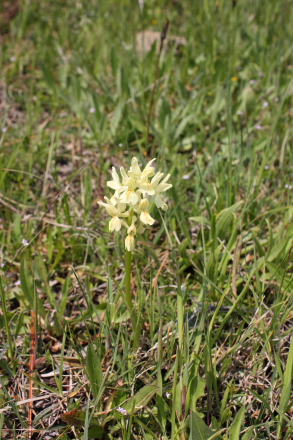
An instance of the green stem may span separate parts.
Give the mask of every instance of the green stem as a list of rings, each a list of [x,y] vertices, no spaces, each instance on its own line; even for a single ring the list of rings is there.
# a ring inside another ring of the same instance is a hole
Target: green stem
[[[132,252],[127,250],[126,249],[125,262],[125,295],[124,299],[131,318],[133,333],[133,341],[134,348],[138,348],[140,340],[140,330],[137,325],[138,320],[137,319],[136,311],[133,305],[132,299],[131,288],[131,284],[132,262]],[[128,220],[129,227],[132,223],[133,213],[133,209],[130,213]]]
[[[140,331],[138,327],[137,326],[137,319],[136,312],[133,306],[131,291],[131,283],[132,253],[127,250],[126,249],[125,266],[125,298],[124,298],[131,318],[133,333],[133,337],[134,341],[133,345],[135,349],[138,348],[140,340]]]
[[[133,306],[132,302],[131,291],[131,270],[132,256],[132,252],[126,250],[125,267],[125,301],[130,314],[132,315]]]

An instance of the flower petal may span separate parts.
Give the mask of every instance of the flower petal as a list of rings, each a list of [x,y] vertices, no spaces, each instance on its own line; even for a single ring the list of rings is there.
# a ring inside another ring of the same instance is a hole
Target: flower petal
[[[158,208],[162,208],[163,204],[164,206],[164,201],[162,199],[159,194],[157,194],[154,201],[155,201],[155,203],[157,207]]]
[[[150,168],[151,164],[157,159],[155,158],[153,159],[147,163],[146,167],[144,168],[146,169]]]
[[[126,239],[125,240],[125,248],[130,252],[134,250],[134,237],[131,235],[127,235]]]
[[[147,211],[143,211],[140,215],[140,219],[142,223],[150,225],[152,225],[155,221],[150,215]]]
[[[112,181],[107,181],[107,186],[116,191],[123,191],[126,187],[122,185],[119,183]]]
[[[120,184],[120,180],[115,168],[116,167],[112,167],[112,177],[114,182],[115,180],[115,182]]]
[[[124,168],[122,167],[121,166],[120,170],[122,177],[122,183],[125,184],[127,182],[128,176]]]
[[[128,189],[123,195],[122,195],[120,200],[122,203],[126,203],[134,205],[138,202],[139,198],[139,195],[133,190]]]
[[[141,170],[138,164],[138,161],[136,157],[133,157],[131,162],[131,166],[129,172],[130,177],[132,175],[139,177],[141,174]]]
[[[146,199],[142,199],[139,205],[139,208],[138,209],[142,211],[147,211],[147,210],[149,207],[149,203],[148,199],[144,198]]]
[[[141,192],[145,194],[152,195],[156,194],[155,193],[155,191],[152,186],[150,181],[146,180],[148,181],[146,181],[142,183],[138,184],[138,187]]]
[[[113,216],[109,223],[109,229],[112,233],[114,231],[118,231],[120,230],[122,225],[120,220],[119,217],[115,216],[114,218]]]

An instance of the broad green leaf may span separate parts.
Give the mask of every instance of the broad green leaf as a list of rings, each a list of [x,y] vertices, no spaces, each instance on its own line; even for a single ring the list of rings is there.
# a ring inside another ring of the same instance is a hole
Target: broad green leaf
[[[87,356],[86,358],[87,372],[91,386],[94,397],[95,398],[97,398],[102,381],[102,370],[101,361],[99,357],[95,352],[92,344],[91,343],[88,347]]]
[[[253,440],[255,439],[255,435],[253,431],[255,428],[254,426],[250,426],[249,428],[242,437],[242,439],[240,440]]]
[[[131,397],[123,407],[127,412],[129,414],[131,414],[135,412],[141,408],[147,405],[154,395],[159,391],[159,387],[156,385],[147,385],[138,391],[138,393]]]
[[[238,210],[243,203],[243,201],[240,201],[229,207],[223,210],[219,213],[217,215],[217,234],[220,238],[226,235],[228,231],[228,227],[233,218],[233,214]]]
[[[269,273],[265,273],[263,277],[265,279],[272,281],[273,279],[278,281],[279,282],[284,286],[290,285],[291,281],[291,276],[290,278],[285,270],[280,266],[276,264],[266,261],[266,267],[269,271]],[[259,267],[260,265],[262,263],[259,263]]]
[[[123,103],[118,103],[115,110],[114,109],[114,114],[111,120],[110,127],[111,132],[114,137],[115,135],[119,125],[120,120],[122,116],[124,105]]]
[[[91,427],[88,431],[88,438],[91,439],[98,439],[103,438],[104,431],[102,427],[100,426],[93,426],[95,427]]]
[[[164,398],[158,394],[156,395],[156,399],[158,410],[158,418],[161,424],[161,425],[164,429],[164,431],[166,426],[168,415],[168,406]]]
[[[179,380],[176,385],[176,392],[174,393],[173,406],[174,404],[176,414],[181,417],[182,413],[182,386]]]
[[[192,411],[197,412],[196,408],[197,400],[205,394],[205,380],[203,379],[199,376],[195,376],[190,382],[187,393],[187,401],[189,402],[189,406]]]
[[[292,244],[293,238],[284,237],[284,238],[280,240],[280,241],[277,245],[272,248],[270,253],[268,256],[268,261],[272,262],[275,259],[280,255],[280,253],[286,249],[290,248]]]
[[[138,417],[134,416],[133,419],[135,424],[138,424],[143,430],[144,431],[149,435],[146,436],[145,434],[144,437],[146,439],[150,439],[150,437],[156,440],[157,440],[157,434],[155,433],[144,423],[143,422],[140,417]]]
[[[221,244],[215,248],[212,254],[210,259],[208,260],[206,269],[207,275],[210,279],[211,281],[216,282],[216,277],[219,267],[219,261],[221,253],[223,250],[223,244]]]
[[[14,222],[13,227],[14,225],[14,233],[16,241],[21,241],[22,231],[21,225],[21,221],[22,217],[20,213],[17,213],[15,216]]]
[[[205,423],[195,412],[191,412],[190,421],[190,431],[189,440],[208,440],[212,437],[216,440],[220,440],[220,436],[213,437],[215,434]]]
[[[230,440],[239,440],[240,431],[243,419],[245,412],[245,406],[243,406],[238,412],[230,428]]]
[[[225,424],[227,421],[227,420],[231,419],[232,415],[232,411],[230,407],[225,408],[222,412],[221,410],[221,416],[220,414],[221,418],[220,420],[221,422],[221,426]]]
[[[254,231],[252,232],[252,236],[256,246],[258,252],[261,257],[265,256],[265,251],[257,237]]]
[[[196,217],[189,217],[189,220],[193,221],[200,224],[205,224],[210,225],[210,223],[209,219],[208,219],[204,217],[198,216],[194,216]]]
[[[6,371],[6,372],[9,376],[13,377],[15,376],[13,372],[8,364],[5,360],[1,360],[0,358],[0,368],[5,371]]]
[[[194,122],[195,118],[195,115],[192,113],[182,119],[182,120],[179,124],[175,132],[174,136],[174,140],[178,139],[180,137],[188,123],[193,120]]]

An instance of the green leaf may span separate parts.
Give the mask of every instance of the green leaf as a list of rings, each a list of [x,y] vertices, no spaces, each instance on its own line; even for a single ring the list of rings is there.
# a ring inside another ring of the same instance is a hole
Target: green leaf
[[[40,277],[42,280],[44,284],[44,288],[45,290],[50,303],[55,309],[57,309],[56,298],[54,293],[53,293],[49,284],[47,270],[42,257],[41,255],[38,255],[35,260],[36,262],[36,268]]]
[[[20,267],[20,272],[21,288],[24,295],[29,304],[30,311],[34,309],[34,282],[29,270],[27,262],[24,258],[23,260]],[[38,300],[37,307],[38,305],[38,312],[42,317],[46,317],[46,312],[43,305],[41,301]]]
[[[129,414],[131,414],[135,412],[148,404],[148,403],[154,395],[158,392],[159,388],[157,385],[147,385],[138,391],[138,393],[131,397],[123,407],[127,412]]]
[[[21,225],[21,221],[22,217],[20,213],[17,213],[14,220],[14,232],[15,238],[17,241],[21,241],[22,232]]]
[[[64,314],[66,308],[68,295],[70,282],[70,277],[68,276],[65,280],[62,291],[62,293],[59,305],[59,311],[61,315],[65,315]]]
[[[265,256],[265,251],[257,237],[254,231],[252,231],[252,236],[256,246],[258,252],[261,257]]]
[[[179,380],[176,385],[176,390],[174,394],[173,403],[175,410],[176,414],[179,416],[183,415],[182,414],[182,385]]]
[[[291,237],[290,239],[286,236],[277,243],[277,245],[273,247],[273,248],[268,256],[268,261],[271,262],[277,258],[281,253],[285,254],[286,252],[287,251],[283,252],[285,249],[291,248],[293,239]]]
[[[99,357],[95,352],[92,344],[91,343],[88,347],[87,355],[86,360],[87,368],[87,372],[91,386],[94,397],[95,398],[97,398],[102,381],[102,370],[101,361]]]
[[[24,332],[23,326],[24,320],[24,315],[23,311],[18,315],[17,320],[17,321],[14,333],[14,338],[16,339],[21,331]]]
[[[44,78],[48,86],[52,93],[56,96],[57,94],[57,90],[55,81],[52,74],[52,71],[47,63],[43,62],[41,64],[41,68],[43,72]]]
[[[243,203],[243,201],[239,201],[233,205],[221,211],[217,216],[217,233],[218,237],[223,238],[228,232],[228,227],[233,218],[233,214],[238,210]]]
[[[291,342],[289,351],[287,361],[286,367],[284,375],[282,393],[281,391],[280,406],[280,418],[278,426],[277,434],[277,438],[280,439],[281,432],[282,426],[282,422],[283,416],[287,410],[288,405],[290,401],[291,389],[292,376],[293,368],[293,335],[291,338]]]
[[[23,260],[20,267],[20,272],[21,288],[25,297],[29,304],[31,310],[32,308],[33,310],[33,287],[30,279],[31,279],[28,269],[26,260],[24,258]]]
[[[194,116],[194,114],[193,113],[186,116],[184,117],[179,124],[175,132],[174,137],[175,140],[179,138],[185,129],[185,128],[189,122],[195,119]]]
[[[164,398],[158,394],[157,393],[156,398],[158,410],[158,418],[160,422],[160,423],[164,430],[166,426],[168,414],[168,406]]]
[[[195,412],[191,412],[190,425],[190,431],[189,440],[209,440],[211,436],[212,437],[216,440],[220,440],[220,436],[213,437],[215,434],[205,423]]]
[[[115,136],[123,113],[124,105],[123,103],[118,103],[118,104],[115,109],[114,112],[112,119],[111,118],[110,128],[112,135]]]
[[[210,223],[209,219],[208,219],[204,217],[198,216],[194,216],[196,217],[189,217],[189,221],[190,220],[200,224],[204,224],[205,226],[205,224],[210,225]]]
[[[4,370],[5,372],[6,370],[6,373],[12,377],[14,377],[15,376],[13,372],[6,361],[2,360],[0,360],[0,368]]]
[[[239,436],[242,423],[245,411],[245,406],[243,406],[238,412],[230,428],[230,440],[239,440]]]
[[[88,438],[91,439],[98,439],[103,438],[104,431],[102,427],[98,426],[94,426],[88,430]]]
[[[195,376],[191,381],[189,386],[188,389],[187,396],[187,400],[191,399],[190,400],[190,409],[195,412],[196,412],[196,408],[197,400],[205,394],[205,380],[203,379],[199,376]]]
[[[242,440],[253,440],[255,439],[255,435],[254,432],[255,426],[250,426],[248,430],[245,433],[242,438]]]

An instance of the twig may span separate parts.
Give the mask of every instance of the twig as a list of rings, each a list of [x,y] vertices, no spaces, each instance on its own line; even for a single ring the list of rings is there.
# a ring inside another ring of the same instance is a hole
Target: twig
[[[18,401],[13,400],[15,405],[17,406],[21,406],[32,401],[32,402],[39,401],[51,398],[52,396],[52,394],[47,394],[39,397],[35,397],[31,399],[26,399]],[[11,405],[8,405],[3,408],[0,409],[0,414],[3,413],[7,411],[11,411],[12,407]],[[60,397],[59,394],[58,397]]]
[[[166,38],[169,25],[169,21],[167,18],[166,21],[161,33],[160,38],[160,45],[158,57],[157,61],[157,65],[155,79],[154,86],[152,92],[151,99],[148,116],[147,131],[146,142],[148,147],[149,142],[150,128],[150,124],[152,113],[154,102],[155,92],[156,90],[159,73],[160,62],[161,54],[163,49],[164,41]]]

